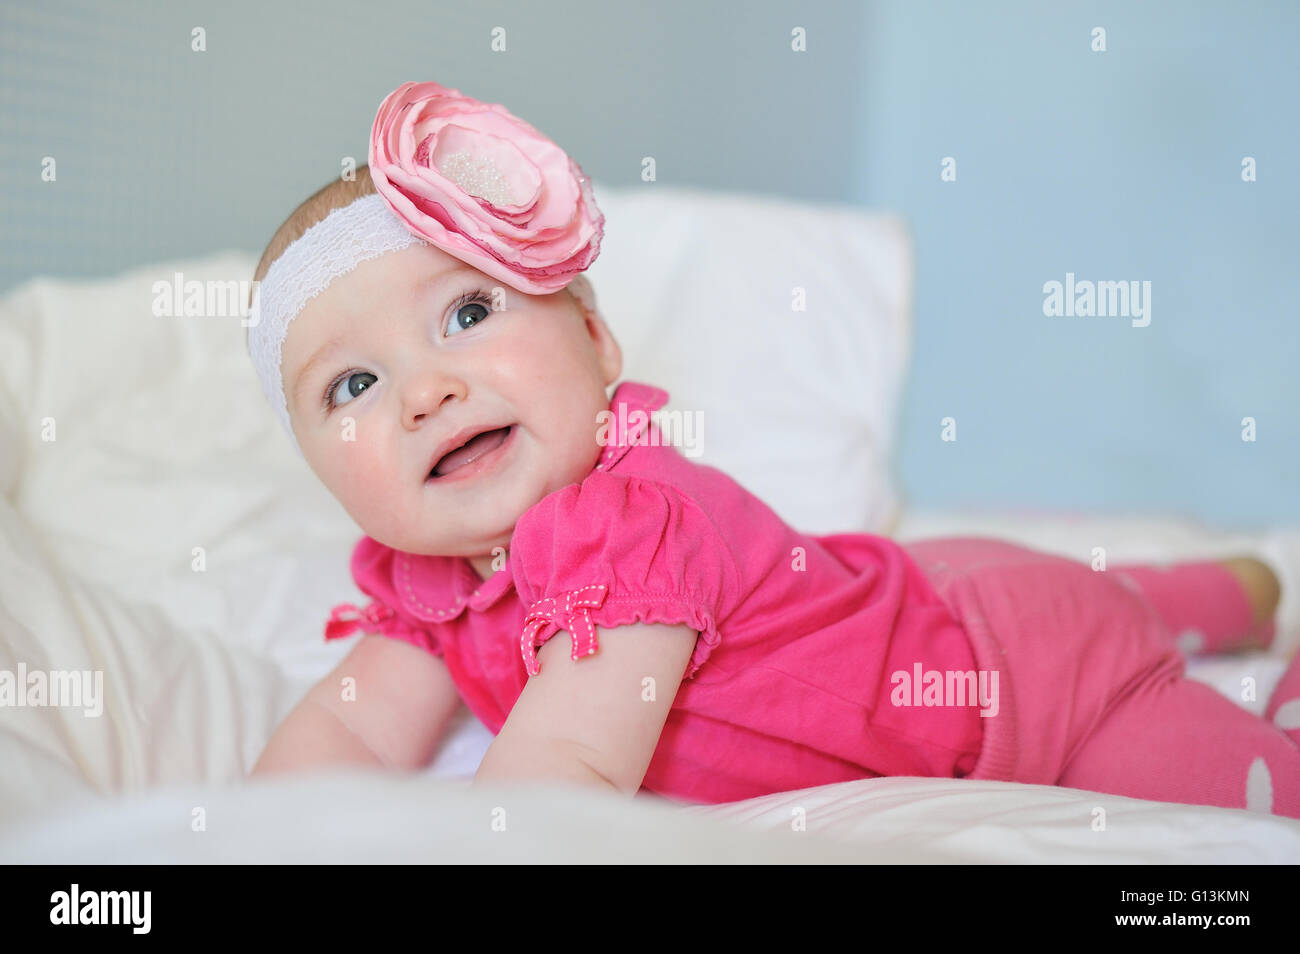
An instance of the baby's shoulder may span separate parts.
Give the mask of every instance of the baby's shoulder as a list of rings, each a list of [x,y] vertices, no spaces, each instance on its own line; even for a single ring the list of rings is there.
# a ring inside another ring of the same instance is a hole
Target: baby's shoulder
[[[760,535],[784,537],[796,533],[767,503],[721,468],[684,455],[679,449],[669,446],[635,448],[620,460],[613,472],[625,478],[649,483],[701,510],[719,529],[732,534],[743,534],[747,541]]]

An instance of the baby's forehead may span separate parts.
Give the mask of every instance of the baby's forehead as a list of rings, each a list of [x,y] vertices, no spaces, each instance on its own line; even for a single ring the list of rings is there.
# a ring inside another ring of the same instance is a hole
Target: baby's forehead
[[[305,361],[320,342],[336,339],[365,328],[357,318],[374,315],[398,315],[406,308],[415,306],[419,297],[453,273],[477,273],[471,266],[433,245],[417,243],[400,250],[390,252],[362,262],[346,273],[335,276],[321,292],[307,302],[288,328],[284,348],[284,372],[294,376],[300,361]]]
[[[432,245],[418,242],[400,250],[392,251],[360,263],[352,270],[334,279],[327,290],[337,285],[345,292],[354,293],[363,289],[368,295],[394,293],[400,294],[426,287],[441,276],[456,270],[472,270],[463,261]]]

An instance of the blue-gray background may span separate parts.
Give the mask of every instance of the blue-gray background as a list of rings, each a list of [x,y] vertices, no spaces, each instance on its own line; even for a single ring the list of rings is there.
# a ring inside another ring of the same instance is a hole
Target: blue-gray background
[[[401,81],[432,79],[510,108],[557,140],[600,182],[638,184],[641,156],[655,155],[659,181],[851,203],[905,214],[917,245],[916,339],[897,465],[910,505],[1182,514],[1229,527],[1300,521],[1300,338],[1295,332],[1299,209],[1300,4],[1287,3],[698,2],[345,2],[101,3],[65,1],[0,5],[0,292],[35,274],[102,275],[149,262],[231,248],[258,252],[295,201],[338,174],[341,155],[363,156],[376,104]],[[1126,318],[1045,318],[1042,285],[1069,272],[1081,279],[1151,281],[1151,326],[1134,329]],[[41,156],[57,157],[57,189],[40,181]],[[506,28],[507,53],[490,52],[490,30]],[[957,419],[957,442],[940,441],[941,418]],[[1258,182],[1241,181],[1242,157],[1256,158]],[[807,53],[789,49],[794,26],[807,30]],[[940,181],[940,161],[956,158],[957,182]],[[1241,418],[1257,420],[1257,441],[1241,441]],[[1106,28],[1107,52],[1091,51],[1091,30]],[[194,26],[206,29],[206,52],[189,48]]]

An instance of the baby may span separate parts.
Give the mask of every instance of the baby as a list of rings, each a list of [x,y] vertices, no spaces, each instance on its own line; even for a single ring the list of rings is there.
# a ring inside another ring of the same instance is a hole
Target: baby
[[[1249,558],[1103,570],[993,539],[959,538],[900,544],[873,534],[803,535],[719,469],[692,462],[656,435],[650,414],[670,397],[654,385],[619,380],[623,357],[582,272],[597,256],[603,224],[586,176],[552,141],[508,112],[433,83],[405,84],[383,101],[372,129],[368,167],[317,192],[282,224],[259,262],[250,350],[269,400],[310,466],[365,532],[352,555],[352,575],[371,603],[335,607],[324,638],[362,634],[346,659],[308,693],[273,735],[252,774],[347,763],[413,771],[429,764],[461,699],[495,735],[474,780],[553,780],[693,802],[723,802],[858,778],[892,775],[960,777],[1052,784],[1159,800],[1300,814],[1300,656],[1286,670],[1261,719],[1184,674],[1183,651],[1222,651],[1271,641],[1279,584],[1265,563]]]

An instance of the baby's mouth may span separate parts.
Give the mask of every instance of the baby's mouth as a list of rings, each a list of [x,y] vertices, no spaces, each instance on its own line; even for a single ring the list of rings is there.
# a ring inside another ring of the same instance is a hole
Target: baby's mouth
[[[433,480],[447,476],[468,465],[501,446],[510,435],[513,425],[481,432],[462,445],[450,451],[439,459],[429,474],[427,480]]]

